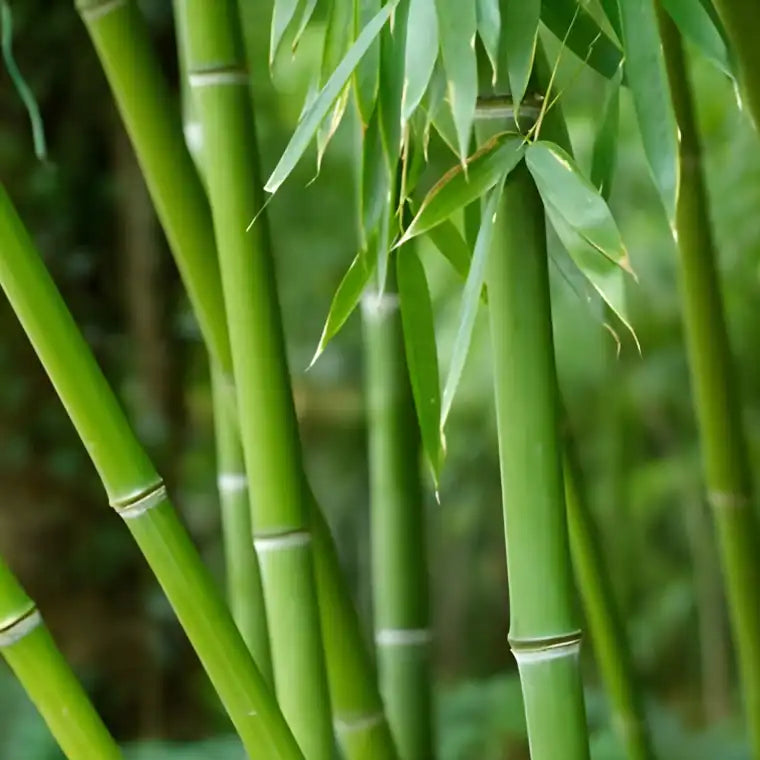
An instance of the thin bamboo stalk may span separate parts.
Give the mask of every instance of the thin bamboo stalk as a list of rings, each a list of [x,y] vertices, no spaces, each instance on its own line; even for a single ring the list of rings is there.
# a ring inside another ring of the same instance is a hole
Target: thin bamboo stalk
[[[262,205],[256,141],[245,60],[236,3],[230,0],[185,0],[188,77],[203,134],[203,154],[214,160],[203,160],[219,256],[236,386],[241,435],[249,483],[254,539],[260,563],[271,643],[276,693],[284,714],[304,754],[309,758],[329,760],[333,753],[332,723],[314,575],[307,500],[303,482],[300,443],[286,357],[273,263],[265,219],[247,233],[246,224]]]
[[[242,739],[247,751],[255,757],[302,758],[277,705],[249,654],[220,595],[171,504],[161,480],[134,435],[120,407],[4,190],[0,190],[0,283],[58,393],[103,482],[111,504],[125,522],[165,592]]]
[[[661,12],[661,31],[674,106],[680,131],[681,180],[675,225],[687,347],[700,439],[707,496],[712,508],[717,531],[734,639],[737,649],[746,718],[755,756],[760,758],[760,532],[752,502],[751,475],[729,342],[721,298],[712,231],[710,227],[707,196],[701,172],[701,152],[683,51],[677,31],[670,20]]]
[[[375,636],[382,693],[387,707],[389,723],[402,760],[429,760],[435,755],[431,709],[430,623],[424,510],[419,468],[420,438],[406,363],[403,335],[392,266],[383,295],[369,292],[364,297],[362,309],[366,350],[365,378],[369,440],[372,570]]]
[[[637,683],[625,632],[616,604],[610,576],[606,568],[598,533],[587,503],[582,475],[571,436],[566,432],[564,451],[564,483],[570,542],[573,564],[595,654],[613,709],[613,723],[624,743],[629,760],[653,760],[655,756],[644,713],[642,695]]]
[[[202,207],[193,200],[203,189],[197,174],[186,171],[186,164],[192,161],[187,153],[162,150],[164,129],[158,130],[162,140],[157,147],[150,144],[153,139],[153,127],[139,124],[146,117],[166,118],[168,111],[162,72],[150,45],[146,25],[130,0],[120,3],[104,3],[98,12],[83,15],[142,166],[155,179],[148,186],[157,208],[176,207],[177,219],[190,218],[205,229],[200,239],[212,242],[205,255],[210,256],[215,248],[211,216],[205,198]],[[343,750],[349,760],[391,760],[395,753],[380,699],[373,665],[363,638],[358,616],[339,566],[332,536],[316,502],[309,494],[320,608],[334,721]],[[207,301],[212,305],[212,322],[222,328],[213,331],[208,325],[202,331],[213,357],[231,357],[219,277],[206,277],[203,267],[196,267],[197,257],[184,255],[185,245],[196,245],[197,239],[183,240],[172,250],[185,283],[194,283],[187,288],[199,322],[206,320],[206,311],[197,307],[194,299],[206,289],[216,289],[219,295]],[[178,119],[169,118],[169,143],[182,146],[183,138]],[[169,162],[170,169],[164,172],[152,164]],[[131,65],[131,73],[119,73],[123,65]],[[127,57],[123,51],[128,40]]]
[[[121,760],[121,752],[101,720],[49,633],[34,602],[29,598],[4,562],[0,559],[0,651],[42,716],[61,749],[70,760]]]
[[[567,530],[558,424],[557,384],[553,349],[544,217],[540,197],[525,164],[521,163],[508,178],[487,271],[494,378],[506,536],[511,618],[509,640],[520,672],[532,760],[588,760],[589,754],[584,701],[579,665],[581,637],[576,610]]]

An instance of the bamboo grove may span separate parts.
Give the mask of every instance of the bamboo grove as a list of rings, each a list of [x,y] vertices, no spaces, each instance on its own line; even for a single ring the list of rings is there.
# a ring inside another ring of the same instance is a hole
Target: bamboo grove
[[[237,0],[173,0],[182,99],[176,110],[145,19],[134,0],[78,0],[78,10],[109,84],[202,334],[211,376],[227,598],[218,590],[152,465],[5,190],[0,191],[0,284],[101,478],[110,505],[124,521],[182,625],[250,758],[331,760],[337,749],[346,760],[432,760],[437,756],[433,707],[434,663],[425,499],[437,491],[446,456],[446,425],[466,363],[478,312],[488,314],[509,588],[509,645],[520,675],[531,760],[585,760],[590,753],[580,651],[591,645],[629,760],[656,758],[627,631],[607,571],[557,378],[546,231],[551,228],[626,344],[639,345],[624,295],[637,285],[633,265],[607,200],[615,177],[621,95],[631,98],[650,174],[672,234],[702,456],[705,497],[712,509],[752,756],[760,759],[760,536],[720,286],[684,41],[716,67],[745,103],[746,116],[760,126],[760,69],[754,8],[742,0],[466,0],[274,0],[269,62],[294,50],[312,25],[325,27],[310,92],[294,133],[278,161],[261,154],[243,17]],[[339,127],[355,131],[355,205],[345,213],[353,219],[360,247],[337,286],[313,360],[317,363],[355,310],[362,316],[368,434],[373,641],[367,640],[330,529],[306,475],[277,283],[278,258],[283,254],[266,206],[315,144],[320,163]],[[122,756],[43,624],[41,615],[7,567],[0,562],[0,649],[69,759]],[[592,67],[607,93],[588,171],[575,159],[555,73],[565,65]],[[420,247],[429,240],[462,279],[457,332],[445,374],[436,347],[436,318]],[[445,152],[450,170],[434,174],[428,157],[432,142]]]

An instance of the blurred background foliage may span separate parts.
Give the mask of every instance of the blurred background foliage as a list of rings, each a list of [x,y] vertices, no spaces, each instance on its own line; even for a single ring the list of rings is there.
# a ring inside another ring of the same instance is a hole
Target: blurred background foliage
[[[679,308],[673,240],[648,175],[630,103],[624,94],[618,171],[611,200],[640,283],[630,287],[631,311],[643,354],[621,330],[621,353],[603,323],[604,311],[569,268],[567,258],[550,234],[556,347],[560,380],[574,426],[609,567],[645,687],[656,742],[663,758],[749,758],[740,724],[737,686],[709,513],[704,503]],[[13,2],[16,57],[40,102],[49,144],[49,161],[35,161],[27,117],[4,71],[0,76],[0,162],[2,177],[86,335],[167,480],[207,562],[222,576],[208,374],[198,333],[98,64],[71,3]],[[56,638],[130,758],[241,758],[240,750],[185,639],[117,517],[110,510],[80,444],[7,304],[0,298],[0,551],[38,602]],[[486,321],[482,312],[447,433],[448,455],[437,504],[427,489],[436,634],[437,704],[441,760],[528,758],[518,685],[507,645],[506,578]],[[357,246],[353,188],[353,143],[351,124],[341,128],[313,185],[314,163],[305,162],[270,207],[278,255],[278,275],[296,397],[308,466],[316,492],[325,504],[364,618],[369,615],[366,435],[363,408],[361,330],[356,316],[313,369],[306,373],[331,297]],[[760,308],[760,140],[742,116],[728,82],[694,56],[692,66],[729,328],[739,368],[745,424],[755,461],[760,455]],[[272,168],[297,120],[314,65],[315,30],[308,30],[294,60],[287,54],[275,64],[272,85],[266,60],[268,27],[261,5],[244,3],[254,57],[251,68],[265,171]],[[40,719],[6,670],[0,668],[0,758],[60,758]],[[563,104],[580,164],[586,166],[606,94],[603,80],[568,56],[559,76]],[[441,364],[446,367],[456,327],[460,282],[434,250],[422,252],[433,289]],[[622,759],[589,645],[584,649],[594,760]],[[169,0],[144,0],[167,75],[178,84]],[[439,172],[454,160],[435,142],[431,156]]]

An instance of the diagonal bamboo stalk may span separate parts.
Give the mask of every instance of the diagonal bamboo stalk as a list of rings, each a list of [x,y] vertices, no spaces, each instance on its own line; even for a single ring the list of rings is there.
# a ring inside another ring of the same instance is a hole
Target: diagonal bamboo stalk
[[[63,752],[71,760],[120,760],[122,755],[49,633],[34,602],[28,597],[8,567],[0,559],[0,652],[36,706]]]

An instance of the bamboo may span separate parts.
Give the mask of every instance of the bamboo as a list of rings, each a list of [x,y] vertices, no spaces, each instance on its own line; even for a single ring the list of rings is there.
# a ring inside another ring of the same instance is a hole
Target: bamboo
[[[370,291],[365,295],[362,308],[366,351],[365,378],[369,440],[372,570],[375,636],[381,687],[388,713],[388,718],[401,760],[428,760],[434,756],[431,702],[430,622],[423,499],[419,473],[420,437],[408,373],[393,267],[389,267],[388,281],[383,296]]]
[[[708,201],[701,171],[701,152],[683,51],[677,31],[665,14],[660,13],[661,30],[673,101],[680,132],[681,181],[675,226],[679,254],[679,267],[687,347],[700,439],[707,496],[712,508],[717,531],[734,639],[737,650],[746,716],[755,758],[760,756],[760,535],[752,500],[751,474],[719,284],[713,238],[709,223]]]
[[[48,631],[34,602],[29,598],[4,562],[0,559],[0,651],[42,716],[61,749],[70,760],[120,760],[122,755]]]
[[[532,760],[589,760],[585,710],[579,664],[581,638],[576,611],[566,523],[558,423],[558,408],[552,335],[544,215],[540,197],[525,164],[521,163],[507,179],[498,227],[487,270],[494,378],[506,536],[511,618],[509,640],[520,672]]]
[[[84,18],[141,163],[155,180],[148,186],[158,209],[176,205],[178,218],[192,218],[204,231],[199,238],[212,242],[204,255],[210,256],[215,248],[212,223],[207,203],[197,204],[193,199],[204,192],[196,173],[186,171],[186,164],[193,161],[186,152],[162,150],[149,144],[153,138],[154,130],[139,123],[147,115],[156,114],[156,118],[168,118],[169,144],[183,146],[183,136],[178,119],[173,119],[168,109],[161,69],[150,46],[146,25],[130,0],[122,3],[109,3],[96,14],[84,14]],[[311,515],[320,608],[334,721],[344,752],[349,760],[390,760],[395,754],[377,689],[375,672],[363,638],[357,614],[338,564],[333,540],[317,504],[310,494]],[[194,299],[206,289],[216,289],[219,295],[208,300],[212,305],[211,322],[222,327],[213,331],[208,325],[202,331],[213,357],[231,357],[219,277],[207,277],[196,256],[184,256],[185,245],[194,246],[198,241],[189,236],[172,249],[200,323],[206,319],[206,311],[198,308]],[[170,170],[160,172],[151,163],[166,161]],[[130,64],[132,73],[119,73],[119,67]],[[123,49],[127,40],[130,59],[125,57]]]
[[[237,630],[234,623],[170,502],[161,480],[134,435],[118,403],[32,243],[4,190],[0,188],[0,283],[58,393],[103,482],[111,504],[126,523],[165,592],[242,739],[247,751],[255,757],[301,758],[291,734]]]
[[[257,148],[237,8],[231,0],[185,0],[188,77],[203,136],[204,163],[219,258],[236,387],[241,436],[249,482],[253,532],[260,563],[271,643],[275,685],[279,703],[304,754],[311,759],[332,759],[333,747],[331,715],[313,567],[307,500],[303,480],[299,435],[292,396],[266,220],[262,220],[248,233],[245,226],[261,205]]]
[[[624,627],[617,608],[610,576],[606,568],[599,537],[586,500],[581,471],[571,436],[566,433],[564,451],[564,482],[569,534],[573,564],[596,658],[613,710],[613,724],[623,740],[629,760],[654,760],[655,756],[644,713],[642,695],[637,685]]]

